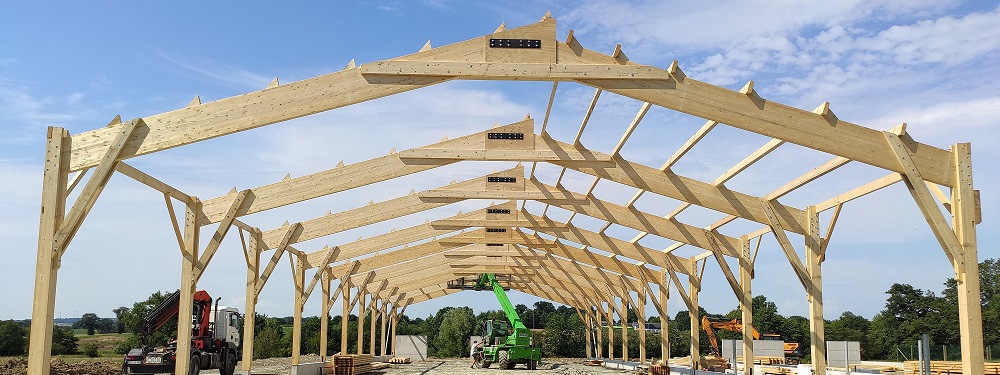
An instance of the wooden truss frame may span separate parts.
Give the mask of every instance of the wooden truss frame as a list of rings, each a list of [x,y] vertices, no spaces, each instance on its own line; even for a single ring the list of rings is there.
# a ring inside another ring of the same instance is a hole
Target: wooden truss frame
[[[394,333],[396,321],[407,306],[455,292],[446,288],[447,281],[458,276],[489,272],[511,274],[513,289],[571,306],[588,325],[587,355],[612,357],[613,331],[609,330],[607,352],[602,348],[601,321],[612,322],[616,312],[623,321],[628,305],[643,315],[648,298],[664,322],[671,284],[691,313],[693,366],[698,363],[698,296],[707,262],[717,263],[742,308],[745,363],[752,363],[751,279],[761,236],[772,233],[808,295],[812,338],[812,362],[818,375],[826,374],[821,263],[843,204],[903,180],[955,270],[959,293],[963,373],[983,374],[983,348],[975,225],[980,221],[977,191],[973,190],[970,145],[962,142],[946,150],[916,142],[906,133],[905,124],[886,132],[839,120],[826,102],[810,112],[763,99],[750,81],[738,92],[689,79],[674,62],[666,69],[634,63],[617,48],[610,56],[584,48],[570,31],[564,42],[556,40],[555,20],[547,14],[540,22],[507,31],[503,24],[492,34],[435,49],[427,44],[418,53],[357,66],[352,62],[342,71],[283,85],[275,81],[262,90],[128,121],[74,135],[59,127],[48,128],[28,374],[48,374],[57,274],[63,254],[114,172],[118,172],[163,193],[182,255],[181,316],[190,315],[192,293],[227,233],[235,225],[242,241],[247,265],[246,315],[253,316],[258,296],[284,254],[292,262],[295,291],[293,365],[299,362],[302,308],[319,284],[324,316],[334,302],[341,297],[345,317],[357,305],[362,325],[369,312],[373,335],[368,352],[375,352],[374,325],[380,319],[382,333]],[[424,87],[451,80],[530,80],[554,82],[547,111],[539,132],[531,119],[349,165],[202,200],[189,195],[125,163],[127,159]],[[239,217],[466,160],[531,162],[527,178],[524,165],[480,177],[267,230],[242,222]],[[653,105],[703,118],[708,121],[658,169],[627,160],[618,153]],[[725,124],[773,139],[713,181],[704,182],[675,173],[670,168],[715,127]],[[832,159],[763,197],[730,190],[725,183],[787,142],[833,155]],[[501,200],[505,203],[313,252],[296,249],[297,243],[470,199]],[[644,103],[610,155],[586,148],[579,141],[599,97],[606,90]],[[802,209],[781,203],[779,198],[854,160],[888,171],[888,175],[828,200]],[[554,139],[545,131],[557,85],[563,81],[582,83],[597,89],[575,139],[568,143]],[[533,177],[540,161],[595,177],[587,192],[571,191],[558,183],[548,186]],[[601,179],[637,188],[634,197],[624,206],[600,200],[591,193]],[[647,191],[684,202],[665,217],[642,212],[632,205]],[[704,229],[681,222],[675,216],[693,204],[729,215]],[[738,218],[762,224],[761,229],[735,238],[718,230]],[[489,48],[490,39],[540,39],[540,49]],[[582,229],[571,222],[577,214],[608,222],[598,233]],[[675,240],[676,244],[660,251],[637,244],[647,234]],[[604,232],[612,223],[642,232],[631,240],[616,239]],[[67,212],[67,197],[90,169],[92,174]],[[545,215],[550,205],[573,212],[563,223]],[[516,202],[531,200],[546,204],[541,214],[517,208]],[[244,357],[253,355],[253,324],[245,325]],[[685,244],[705,251],[687,259],[671,252]],[[220,226],[202,248],[200,227],[219,222]],[[191,330],[178,330],[178,351],[189,350]],[[490,139],[486,133],[523,133],[523,139]],[[804,260],[788,233],[804,236]],[[833,209],[826,231],[820,229],[819,213]],[[661,358],[669,356],[666,328],[661,333]],[[180,355],[175,372],[187,373],[188,358]],[[174,201],[185,206],[183,222],[174,216]],[[490,183],[490,177],[513,178],[514,183]],[[326,353],[325,318],[320,350]],[[347,348],[346,325],[340,343]],[[644,344],[638,360],[647,361]]]

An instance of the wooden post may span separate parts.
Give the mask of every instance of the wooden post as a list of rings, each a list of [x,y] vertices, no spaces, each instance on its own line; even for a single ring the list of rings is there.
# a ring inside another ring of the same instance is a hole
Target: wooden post
[[[604,358],[603,351],[604,348],[603,343],[602,318],[603,313],[603,309],[602,302],[597,301],[595,308],[595,323],[596,353],[596,358]]]
[[[327,358],[328,344],[327,346],[328,337],[330,304],[331,282],[330,271],[328,267],[324,267],[316,272],[321,272],[321,278],[322,298],[321,305],[320,326],[319,352],[321,362],[326,362]]]
[[[177,353],[183,353],[176,358],[174,374],[187,374],[192,357],[185,353],[191,353],[192,328],[190,324],[193,313],[193,295],[196,290],[195,269],[199,256],[199,249],[200,225],[198,218],[201,211],[201,201],[192,196],[192,202],[186,206],[186,213],[184,233],[184,248],[182,252],[181,284],[179,291],[178,331],[176,336],[177,340]]]
[[[344,275],[341,280],[342,286],[340,287],[342,291],[342,310],[341,333],[341,347],[340,354],[344,355],[348,354],[348,321],[350,313],[350,275]]]
[[[661,326],[660,330],[661,358],[665,365],[670,357],[669,336],[669,319],[668,310],[669,290],[668,288],[666,270],[664,270],[660,280],[662,281],[658,285],[660,299],[659,302],[661,306],[660,321]]]
[[[29,339],[30,343],[28,354],[28,375],[48,375],[50,371],[50,361],[57,277],[61,260],[59,256],[60,250],[54,238],[64,219],[66,200],[65,187],[67,183],[70,153],[68,132],[64,128],[48,127],[43,177],[39,237],[37,253],[32,320]]]
[[[750,243],[748,237],[745,235],[740,237],[742,248],[739,274],[741,290],[742,294],[741,299],[742,339],[743,351],[744,373],[747,375],[753,375],[753,368],[754,364],[753,359],[753,330],[752,297],[751,286],[753,266],[751,262],[752,258]]]
[[[388,335],[385,330],[387,326],[386,324],[386,314],[389,309],[389,301],[383,301],[382,310],[382,319],[379,323],[378,327],[379,337],[379,346],[378,355],[385,355],[385,349],[388,345],[385,340]]]
[[[366,301],[367,293],[365,292],[359,287],[358,313],[357,334],[357,341],[356,354],[364,354],[363,339],[364,339],[363,330],[365,321],[366,307]]]
[[[392,355],[396,355],[396,349],[397,345],[396,338],[396,331],[399,319],[401,314],[399,314],[394,311],[392,318],[391,327],[391,351]],[[395,306],[394,309],[395,311]]]
[[[689,296],[692,306],[689,307],[690,331],[690,350],[691,366],[692,370],[698,370],[700,363],[700,324],[698,295],[700,291],[700,279],[693,275],[689,275]]]
[[[640,363],[646,363],[646,328],[645,330],[646,322],[645,312],[646,298],[646,292],[644,288],[637,291],[637,296],[638,300],[637,306],[639,345],[639,359]]]
[[[585,319],[583,323],[586,328],[585,345],[585,358],[591,358],[593,354],[592,352],[593,348],[592,343],[592,318],[589,307],[584,315]]]
[[[375,355],[376,329],[376,324],[378,312],[377,308],[378,304],[376,299],[377,295],[373,295],[371,305],[372,306],[369,310],[371,311],[370,324],[370,331],[369,350],[370,354]]]
[[[255,228],[250,234],[250,243],[247,255],[248,267],[245,300],[245,307],[244,328],[242,340],[242,358],[241,367],[244,375],[249,375],[251,371],[254,345],[255,326],[254,322],[256,313],[255,309],[258,298],[258,294],[256,292],[259,279],[259,272],[261,249],[261,232]]]
[[[819,215],[814,206],[809,206],[806,210],[809,221],[805,237],[807,269],[810,281],[807,285],[810,311],[811,353],[811,360],[814,375],[826,375],[825,323],[823,313],[822,266],[822,255],[821,236],[819,228]]]
[[[606,318],[608,325],[608,349],[607,358],[614,359],[614,355],[613,340],[614,336],[613,321],[613,310],[612,306],[613,302],[613,297],[607,302],[608,306],[606,310]]]
[[[628,307],[627,302],[624,297],[620,299],[621,310],[619,312],[620,318],[620,322],[622,326],[622,361],[628,361],[628,315],[627,317]],[[623,291],[627,294],[628,292],[627,290]]]
[[[294,298],[293,324],[292,337],[292,351],[291,366],[297,366],[300,362],[302,326],[302,315],[304,307],[305,297],[304,293],[305,265],[306,261],[302,255],[295,258],[295,265],[293,278],[295,289]]]
[[[983,333],[976,231],[977,217],[976,198],[973,186],[971,160],[971,147],[969,143],[958,143],[951,148],[955,161],[955,186],[952,191],[953,228],[961,248],[962,261],[954,265],[956,275],[959,304],[960,339],[963,373],[969,375],[984,375],[984,346]]]

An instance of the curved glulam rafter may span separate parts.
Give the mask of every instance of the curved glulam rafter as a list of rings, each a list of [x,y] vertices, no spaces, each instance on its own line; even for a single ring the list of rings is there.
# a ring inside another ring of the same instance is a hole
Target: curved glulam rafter
[[[307,255],[293,247],[294,243],[471,198],[534,199],[587,215],[710,250],[690,260],[650,250],[628,242],[547,220],[544,213],[533,224],[529,214],[503,223],[617,254],[609,259],[594,258],[588,250],[564,247],[560,240],[549,242],[539,237],[524,241],[544,266],[525,276],[579,275],[586,281],[574,287],[601,290],[599,283],[616,284],[614,275],[600,266],[628,272],[617,274],[621,289],[611,288],[625,302],[632,300],[627,283],[641,295],[649,284],[626,277],[631,273],[649,281],[645,265],[660,266],[665,278],[668,274],[690,306],[696,306],[700,277],[693,262],[711,254],[728,271],[725,256],[740,258],[741,280],[753,271],[746,236],[737,241],[716,231],[738,217],[767,225],[788,252],[784,230],[806,236],[807,260],[795,270],[808,290],[814,337],[813,362],[823,374],[821,264],[833,223],[822,238],[818,228],[818,211],[841,207],[844,202],[903,180],[955,266],[959,287],[964,373],[982,375],[982,338],[975,228],[980,219],[972,183],[969,144],[957,144],[948,151],[914,141],[902,125],[885,133],[837,119],[827,102],[811,112],[764,100],[749,83],[738,92],[689,79],[674,63],[667,70],[630,62],[618,47],[611,56],[586,49],[571,34],[565,42],[555,40],[555,20],[547,15],[541,22],[436,48],[428,45],[417,53],[358,66],[352,62],[343,71],[282,85],[275,80],[262,90],[211,102],[193,101],[185,108],[123,122],[117,118],[106,127],[71,136],[62,128],[49,128],[44,176],[33,321],[52,322],[57,273],[61,258],[113,172],[118,171],[163,193],[169,207],[173,198],[187,205],[184,226],[171,217],[183,256],[182,289],[193,289],[231,224],[251,233],[253,248],[247,250],[249,302],[265,283],[267,275],[257,276],[261,251],[276,249],[265,274],[285,252],[296,258],[295,280],[299,306],[319,278],[351,280],[351,274],[370,260],[367,254],[454,231],[483,219],[468,217],[448,219]],[[321,172],[245,190],[202,201],[125,164],[123,160],[444,82],[455,79],[574,81],[605,91],[643,101],[643,108],[610,156],[584,148],[577,140],[572,145],[551,139],[544,130],[535,136],[531,118],[504,127]],[[709,120],[692,140],[691,145],[720,123],[773,138],[770,144],[730,170],[737,173],[781,143],[794,143],[837,157],[762,198],[730,190],[719,181],[708,183],[677,175],[669,169],[687,150],[679,150],[660,170],[627,161],[618,152],[644,113],[652,104]],[[262,232],[237,218],[464,160],[546,162],[601,178],[635,187],[641,191],[624,208],[596,200],[589,193],[578,194],[539,184],[519,170],[520,187],[512,189],[485,184],[482,188],[440,189]],[[806,209],[784,206],[777,198],[852,160],[894,172],[888,176]],[[705,229],[635,211],[632,203],[646,190],[730,215]],[[33,375],[48,373],[51,324],[32,325],[28,372]],[[541,48],[521,49],[489,48],[490,38],[539,39]],[[393,310],[449,293],[438,284],[423,287],[422,296],[396,299]],[[198,258],[200,226],[222,223],[204,253]],[[486,132],[518,132],[525,136],[513,146],[487,138]],[[90,168],[95,169],[67,215],[67,197]],[[556,286],[525,287],[535,295],[573,289],[562,281]],[[324,264],[348,258],[351,267],[338,276]],[[934,193],[953,214],[951,226],[938,214]],[[674,271],[689,274],[691,293],[685,296]],[[612,301],[586,298],[569,301],[591,313],[588,306]],[[434,240],[424,250],[431,254],[449,251],[448,245]],[[385,279],[373,288],[380,294],[399,293]],[[191,343],[181,329],[178,350],[185,351]],[[304,269],[321,268],[306,287]],[[187,371],[187,357],[178,359],[175,372]],[[639,260],[641,265],[619,262],[618,255]],[[944,197],[936,185],[952,188],[952,197]],[[609,263],[587,267],[578,260]],[[735,276],[726,275],[736,292]],[[478,265],[458,265],[469,272]],[[519,249],[512,239],[507,249]],[[71,181],[67,175],[80,171]]]

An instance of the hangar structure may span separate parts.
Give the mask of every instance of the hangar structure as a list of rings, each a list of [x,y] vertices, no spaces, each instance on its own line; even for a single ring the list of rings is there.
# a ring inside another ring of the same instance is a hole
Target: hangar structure
[[[59,127],[48,128],[28,369],[31,375],[48,374],[57,276],[62,256],[112,175],[118,172],[163,193],[182,255],[180,316],[190,316],[194,289],[230,229],[236,229],[243,242],[247,267],[246,314],[253,317],[257,297],[283,255],[294,262],[293,364],[299,364],[302,307],[319,284],[324,316],[338,298],[344,301],[344,316],[357,305],[360,318],[381,316],[382,332],[393,332],[395,320],[407,306],[454,292],[446,287],[449,280],[480,273],[510,274],[510,288],[575,308],[588,327],[587,348],[589,356],[612,357],[613,330],[608,331],[607,353],[596,328],[633,308],[643,317],[647,298],[665,322],[671,284],[691,313],[692,363],[698,363],[698,297],[706,264],[718,265],[742,309],[744,363],[752,363],[751,283],[761,236],[774,236],[808,297],[812,362],[818,375],[825,375],[822,263],[842,205],[902,180],[952,265],[958,284],[963,373],[983,375],[983,340],[975,225],[980,221],[977,191],[973,189],[970,143],[958,143],[945,150],[912,140],[903,124],[885,132],[840,120],[825,102],[812,112],[773,102],[758,95],[751,80],[738,92],[688,78],[675,62],[665,69],[631,62],[619,48],[609,55],[586,49],[572,34],[557,41],[555,20],[548,13],[540,22],[509,30],[502,25],[492,34],[437,48],[427,44],[418,53],[356,66],[353,61],[342,71],[287,84],[274,81],[264,89],[203,104],[197,99],[184,108],[123,122],[117,117],[108,126],[74,135]],[[546,115],[539,124],[529,116],[522,121],[348,165],[205,199],[191,196],[125,163],[128,159],[416,89],[452,80],[524,80],[553,82]],[[411,194],[269,229],[259,229],[239,217],[462,161],[519,161],[517,167]],[[705,124],[658,168],[625,160],[619,151],[653,105],[705,119]],[[773,139],[711,182],[675,174],[670,168],[712,129],[727,125]],[[829,154],[831,159],[762,197],[728,189],[725,183],[786,142]],[[478,210],[332,247],[299,250],[295,244],[465,200],[502,200]],[[579,140],[601,91],[641,101],[642,107],[610,154],[586,148]],[[885,176],[804,208],[781,203],[783,196],[853,161],[885,170]],[[556,140],[545,131],[558,83],[571,81],[597,89],[575,140]],[[537,163],[548,163],[594,177],[590,191],[571,191],[560,184],[548,185],[534,178]],[[640,231],[635,239],[621,239],[575,226],[571,221],[578,214]],[[597,199],[591,192],[601,179],[635,188],[634,197],[625,206]],[[632,203],[648,192],[684,202],[665,217],[638,210]],[[705,228],[682,223],[675,215],[693,205],[724,214],[724,218]],[[558,221],[517,203],[532,200],[573,212],[570,220]],[[723,234],[726,225],[738,219],[760,224],[760,230],[735,236]],[[637,242],[648,234],[677,242],[666,249],[650,249]],[[178,329],[178,352],[189,351],[191,329]],[[246,324],[244,357],[252,356],[254,324]],[[674,253],[681,245],[701,249],[700,255],[685,258]],[[220,224],[204,244],[200,227]],[[176,373],[187,373],[189,359],[178,357]],[[187,207],[183,219],[174,216],[173,203]],[[66,199],[90,171],[73,203]],[[326,319],[322,319],[321,351],[325,353]],[[821,227],[820,213],[830,210],[829,221]],[[662,329],[660,343],[667,343],[667,329]],[[346,328],[340,343],[347,348]],[[670,356],[663,344],[660,358]]]

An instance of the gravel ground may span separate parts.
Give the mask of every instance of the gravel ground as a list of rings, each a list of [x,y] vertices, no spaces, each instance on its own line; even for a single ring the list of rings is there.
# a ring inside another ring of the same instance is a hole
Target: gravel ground
[[[500,370],[495,368],[485,369],[473,369],[469,367],[470,363],[468,359],[439,359],[431,358],[424,362],[415,362],[408,364],[394,364],[390,368],[374,372],[372,374],[398,375],[449,374],[550,374],[573,375],[624,374],[634,373],[629,371],[609,369],[602,367],[584,365],[580,359],[549,358],[543,359],[536,371],[529,371],[519,367],[513,370]],[[253,374],[276,374],[285,375],[290,373],[290,358],[273,358],[254,361]],[[301,356],[301,362],[306,363],[319,361],[319,356]]]

